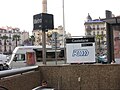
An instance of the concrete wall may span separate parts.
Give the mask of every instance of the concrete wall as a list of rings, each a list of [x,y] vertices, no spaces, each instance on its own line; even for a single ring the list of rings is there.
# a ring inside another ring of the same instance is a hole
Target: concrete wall
[[[41,66],[40,69],[41,74],[42,72],[41,78],[43,78],[48,81],[48,85],[52,87],[54,87],[59,90],[120,90],[120,65],[116,65],[112,64],[114,65],[80,65],[64,66]]]
[[[0,86],[6,87],[8,90],[33,90],[31,89],[39,85],[40,85],[40,75],[39,71],[35,71],[37,72],[33,72],[27,73],[25,75],[25,73],[21,75],[22,74],[13,76],[10,77],[4,78],[3,77],[0,81]]]
[[[119,63],[118,65],[113,64],[109,65],[86,65],[82,64],[84,65],[75,65],[53,66],[41,66],[39,67],[39,71],[29,73],[20,75],[17,75],[13,77],[3,78],[0,81],[0,85],[5,87],[9,89],[10,90],[31,90],[32,88],[37,86],[40,85],[41,81],[43,80],[47,80],[48,82],[48,86],[56,88],[58,90],[120,90],[120,67]]]

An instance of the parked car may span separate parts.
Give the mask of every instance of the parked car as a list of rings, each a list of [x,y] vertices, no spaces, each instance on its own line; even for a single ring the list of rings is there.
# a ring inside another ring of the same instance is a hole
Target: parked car
[[[8,60],[7,55],[1,54],[0,55],[0,72],[1,70],[5,70],[9,69],[9,66],[7,64]]]
[[[100,55],[102,56],[98,56],[98,62],[101,63],[106,64],[108,60],[107,59],[107,55]]]

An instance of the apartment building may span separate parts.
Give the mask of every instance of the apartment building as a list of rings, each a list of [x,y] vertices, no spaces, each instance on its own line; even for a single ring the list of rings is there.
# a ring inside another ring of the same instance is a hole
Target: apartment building
[[[100,19],[94,19],[93,21],[91,17],[88,13],[87,20],[84,24],[85,28],[85,35],[88,36],[94,36],[95,37],[96,45],[96,53],[106,53],[105,49],[106,51],[106,21],[105,23],[102,19],[98,18]]]
[[[27,32],[21,32],[19,28],[15,28],[6,26],[7,27],[2,28],[4,27],[0,28],[0,53],[8,54],[12,53],[12,52],[16,46],[18,46],[22,45],[24,40],[29,38],[29,33]]]
[[[59,27],[52,29],[54,30],[48,30],[46,33],[46,45],[54,45],[55,41],[55,34],[57,34],[56,37],[57,41],[57,45],[60,46],[64,46],[64,40],[66,36],[68,36],[70,37],[71,35],[69,32],[68,35],[67,35],[65,31],[63,31],[63,27],[61,26],[57,26]],[[42,30],[34,30],[32,31],[34,38],[35,36],[35,40],[34,45],[42,45]],[[63,37],[63,35],[64,35],[64,36]]]

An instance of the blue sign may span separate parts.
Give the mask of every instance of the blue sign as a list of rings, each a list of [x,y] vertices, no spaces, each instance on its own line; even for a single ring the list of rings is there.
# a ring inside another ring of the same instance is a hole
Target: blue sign
[[[72,55],[72,57],[77,57],[84,56],[88,56],[89,55],[89,51],[86,49],[74,49]]]
[[[76,38],[72,37],[73,38],[67,38],[66,41],[66,49],[67,59],[67,63],[91,63],[96,62],[95,57],[95,38],[93,37],[80,37]]]

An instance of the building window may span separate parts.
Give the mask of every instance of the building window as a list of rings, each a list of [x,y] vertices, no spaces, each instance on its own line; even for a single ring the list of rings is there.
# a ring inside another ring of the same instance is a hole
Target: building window
[[[93,35],[95,35],[95,32],[93,32]]]
[[[2,41],[0,39],[0,45],[2,45]]]
[[[4,33],[7,33],[6,29],[5,31],[4,29]]]
[[[10,45],[12,45],[10,41],[9,44]]]
[[[9,33],[12,33],[10,30]]]
[[[97,30],[99,30],[99,25],[97,25]]]
[[[97,31],[97,35],[99,35],[99,31]]]
[[[86,28],[86,30],[91,30],[91,26],[89,24]]]
[[[3,33],[3,30],[1,30],[1,33]]]
[[[95,25],[93,25],[93,30],[95,30]]]
[[[87,35],[91,35],[91,33],[87,33]]]
[[[101,34],[104,35],[104,33],[105,32],[101,31]]]
[[[15,30],[13,30],[13,33],[15,33]]]
[[[101,30],[105,30],[105,27],[101,27]]]

